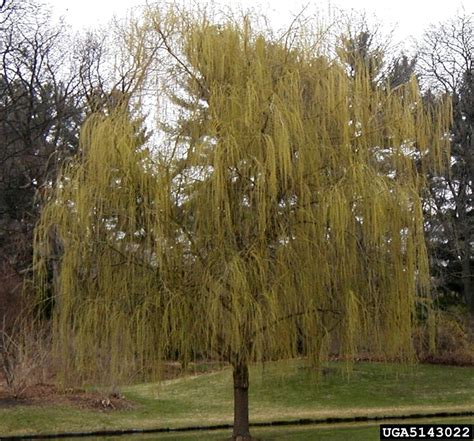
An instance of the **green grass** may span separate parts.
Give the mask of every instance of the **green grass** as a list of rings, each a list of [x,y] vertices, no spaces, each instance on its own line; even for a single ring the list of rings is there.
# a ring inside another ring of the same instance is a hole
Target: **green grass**
[[[450,367],[428,365],[404,366],[373,363],[356,363],[349,377],[337,362],[328,364],[329,372],[318,380],[302,361],[293,361],[268,364],[262,367],[251,368],[250,405],[250,416],[252,422],[313,418],[340,417],[362,415],[398,415],[452,411],[474,411],[474,368]],[[69,407],[47,406],[22,406],[0,410],[0,435],[81,431],[112,429],[174,427],[232,423],[232,372],[228,369],[208,374],[191,376],[156,384],[145,384],[126,387],[123,391],[126,397],[138,403],[137,408],[129,411],[104,412],[79,410]],[[185,439],[183,433],[177,439]]]

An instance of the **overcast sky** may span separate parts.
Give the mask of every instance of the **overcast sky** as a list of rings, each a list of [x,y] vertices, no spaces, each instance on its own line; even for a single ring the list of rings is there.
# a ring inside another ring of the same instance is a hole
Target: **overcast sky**
[[[375,15],[388,31],[395,28],[395,40],[409,42],[410,37],[419,37],[423,31],[429,24],[439,22],[453,15],[464,7],[465,12],[474,13],[474,2],[462,0],[334,0],[329,4],[349,9],[365,10],[369,16]],[[56,16],[63,16],[70,25],[78,30],[89,27],[104,26],[114,14],[122,17],[130,7],[143,4],[147,0],[46,0],[52,7]],[[248,7],[257,7],[259,11],[263,11],[270,17],[276,28],[284,27],[306,5],[310,11],[317,4],[327,9],[329,1],[301,0],[275,0],[271,1],[263,0],[215,0],[216,8],[221,5],[247,8]],[[188,3],[201,3],[201,0],[194,0]]]

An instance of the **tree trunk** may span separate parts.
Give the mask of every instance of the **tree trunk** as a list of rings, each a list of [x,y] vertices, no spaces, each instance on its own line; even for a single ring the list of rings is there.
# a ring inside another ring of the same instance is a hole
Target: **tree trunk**
[[[466,158],[465,156],[467,178],[465,180],[465,189],[463,193],[463,205],[461,208],[462,219],[461,220],[461,224],[463,228],[464,238],[464,253],[461,253],[462,259],[462,272],[461,272],[463,281],[464,295],[472,318],[474,318],[474,303],[473,276],[471,267],[472,251],[471,247],[472,241],[472,231],[470,217],[468,210],[470,197],[469,192],[469,177],[472,176],[474,161],[473,154],[472,154],[474,147],[474,128],[471,123],[467,128],[466,141]]]
[[[470,245],[468,238],[465,238],[465,254],[462,258],[462,273],[463,288],[465,299],[469,309],[470,314],[474,319],[474,294],[472,284],[471,264]]]
[[[248,367],[246,363],[237,362],[233,367],[234,391],[234,423],[232,440],[237,441],[248,441],[252,440],[249,430],[249,417],[248,396],[249,378]]]

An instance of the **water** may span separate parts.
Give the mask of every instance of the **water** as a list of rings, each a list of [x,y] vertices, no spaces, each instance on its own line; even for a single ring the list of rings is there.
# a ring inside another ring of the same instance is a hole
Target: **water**
[[[379,441],[379,422],[375,423],[368,423],[296,426],[286,427],[253,428],[250,433],[259,441],[349,441]],[[127,440],[136,441],[228,441],[231,435],[231,430],[219,430],[217,431],[202,431],[148,434],[131,434],[119,436],[112,436],[77,438],[68,438],[67,441],[123,441]],[[474,424],[474,417],[451,419],[434,419],[391,421],[389,423],[418,424],[456,424]]]

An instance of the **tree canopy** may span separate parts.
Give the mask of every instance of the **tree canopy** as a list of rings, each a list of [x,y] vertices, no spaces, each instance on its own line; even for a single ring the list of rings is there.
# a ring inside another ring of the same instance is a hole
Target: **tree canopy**
[[[473,90],[473,59],[474,37],[473,14],[463,13],[428,29],[420,45],[419,70],[427,88],[424,98],[429,102],[435,95],[444,94],[452,98],[453,122],[450,128],[451,138],[451,158],[449,168],[441,173],[432,173],[429,178],[429,192],[425,199],[427,234],[429,240],[432,271],[438,292],[446,295],[439,298],[440,303],[452,303],[453,292],[457,295],[456,303],[466,303],[473,318],[474,311],[473,271],[474,267],[473,238],[473,186],[474,166],[472,150],[473,146],[474,117],[473,108],[474,99]]]
[[[116,377],[133,366],[152,372],[160,360],[175,353],[183,360],[202,355],[217,358],[233,364],[236,401],[234,436],[248,437],[248,366],[250,362],[303,355],[318,361],[331,344],[350,357],[361,343],[381,353],[406,358],[411,356],[411,327],[416,298],[429,284],[420,193],[428,167],[441,167],[447,158],[446,133],[450,118],[449,102],[431,103],[435,110],[425,108],[415,79],[394,89],[372,84],[370,69],[362,64],[349,75],[345,66],[318,48],[319,35],[289,29],[287,38],[278,38],[258,29],[250,18],[215,22],[204,16],[191,20],[186,14],[165,16],[150,9],[138,28],[143,41],[157,42],[153,54],[173,75],[174,86],[155,90],[156,95],[172,90],[170,99],[177,108],[175,121],[167,123],[167,134],[175,148],[165,150],[143,135],[133,98],[109,112],[91,115],[81,130],[80,155],[65,166],[45,209],[37,230],[36,261],[38,286],[48,295],[47,263],[52,233],[60,238],[62,253],[55,295],[56,333],[66,372],[87,376],[99,367]],[[155,71],[150,62],[143,68],[143,90],[148,90]],[[109,350],[100,359],[91,348]]]

